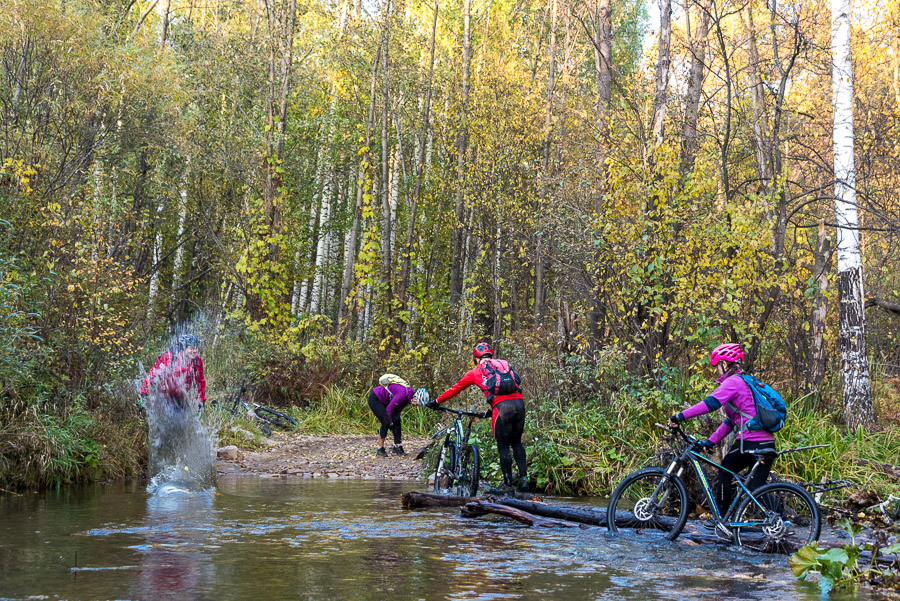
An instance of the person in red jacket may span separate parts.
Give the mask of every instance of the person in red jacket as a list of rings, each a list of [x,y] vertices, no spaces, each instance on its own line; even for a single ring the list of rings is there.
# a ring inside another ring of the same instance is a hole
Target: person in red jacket
[[[511,371],[507,362],[493,359],[494,350],[489,343],[483,342],[477,344],[473,352],[473,362],[476,366],[464,375],[460,380],[437,398],[436,403],[440,404],[458,394],[470,386],[475,385],[482,390],[491,406],[492,428],[496,440],[505,487],[515,488],[516,482],[512,474],[512,464],[514,458],[518,471],[518,485],[521,490],[526,490],[528,485],[525,449],[521,441],[525,422],[525,410],[524,399],[516,381],[515,391],[502,394],[496,394],[488,388],[488,382],[494,374],[493,368],[505,372]]]
[[[186,334],[179,337],[173,347],[160,355],[152,368],[143,380],[140,392],[142,397],[148,395],[151,387],[177,405],[183,407],[187,391],[195,387],[201,408],[206,404],[206,385],[202,360],[200,356],[200,341],[198,337],[192,334]]]

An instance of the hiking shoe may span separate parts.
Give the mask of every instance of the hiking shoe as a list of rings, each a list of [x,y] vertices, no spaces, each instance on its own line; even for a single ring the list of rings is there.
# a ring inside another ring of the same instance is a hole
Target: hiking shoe
[[[527,476],[522,476],[519,480],[518,487],[517,487],[520,492],[527,492],[529,487],[528,485],[528,481]]]
[[[404,455],[406,454],[401,444],[395,444],[392,448],[391,450],[392,454],[397,455]]]
[[[384,447],[378,447],[376,454],[376,456],[381,457],[386,457],[388,456],[386,451]]]

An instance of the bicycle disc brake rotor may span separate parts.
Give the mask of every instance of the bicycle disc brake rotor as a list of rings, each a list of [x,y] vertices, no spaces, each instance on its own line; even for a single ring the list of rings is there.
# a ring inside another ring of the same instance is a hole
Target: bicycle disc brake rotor
[[[779,539],[784,537],[788,531],[786,525],[781,516],[777,515],[770,515],[770,520],[768,524],[762,528],[762,531],[767,537]]]
[[[638,520],[645,521],[651,520],[656,514],[655,509],[650,499],[645,497],[639,500],[635,505],[632,511],[634,515]]]

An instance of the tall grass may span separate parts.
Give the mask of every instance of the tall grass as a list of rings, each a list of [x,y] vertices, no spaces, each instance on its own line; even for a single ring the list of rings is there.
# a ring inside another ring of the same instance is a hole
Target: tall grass
[[[133,411],[130,417],[117,412],[89,412],[80,402],[69,406],[63,415],[47,412],[36,405],[12,404],[4,407],[0,412],[0,488],[13,490],[27,488],[47,488],[102,479],[123,478],[141,473],[146,461],[146,428]]]

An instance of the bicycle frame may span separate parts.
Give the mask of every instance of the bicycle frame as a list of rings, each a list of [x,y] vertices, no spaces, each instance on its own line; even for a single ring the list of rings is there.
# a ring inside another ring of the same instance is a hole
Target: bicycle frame
[[[431,435],[434,440],[444,435],[444,445],[453,446],[455,451],[453,455],[453,461],[449,468],[449,475],[455,480],[460,477],[459,471],[460,467],[459,463],[468,445],[473,419],[468,420],[468,424],[464,427],[463,422],[463,417],[478,418],[483,417],[483,413],[451,409],[439,406],[437,410],[448,412],[454,414],[454,422],[451,428],[450,424]]]
[[[722,521],[731,516],[744,497],[748,496],[766,515],[769,511],[754,497],[746,485],[756,472],[763,461],[758,459],[751,468],[746,477],[742,477],[699,453],[690,446],[680,456],[671,462],[665,473],[680,477],[684,470],[684,465],[686,461],[693,468],[698,477],[704,493],[717,520]],[[715,496],[701,461],[716,467],[732,475],[740,487],[740,491],[736,494],[727,510],[723,515],[716,501]],[[763,525],[763,522],[743,523],[729,523],[728,524],[731,528]],[[662,482],[655,494],[659,494]]]
[[[765,460],[771,460],[784,454],[798,451],[824,447],[829,445],[815,445],[788,449],[778,452],[773,452],[770,458],[765,459],[759,456],[745,477],[741,476],[703,455],[695,449],[696,440],[680,430],[676,431],[687,445],[684,451],[672,461],[666,470],[666,474],[680,478],[684,471],[686,464],[690,465],[697,475],[711,509],[714,513],[716,521],[723,522],[731,529],[768,525],[768,522],[733,522],[725,520],[732,516],[744,497],[748,497],[761,511],[763,515],[771,516],[772,512],[762,504],[747,487],[746,483],[750,481]],[[716,467],[732,475],[740,489],[723,515],[718,505],[701,461]],[[659,496],[666,480],[662,480],[654,492],[654,497]]]

